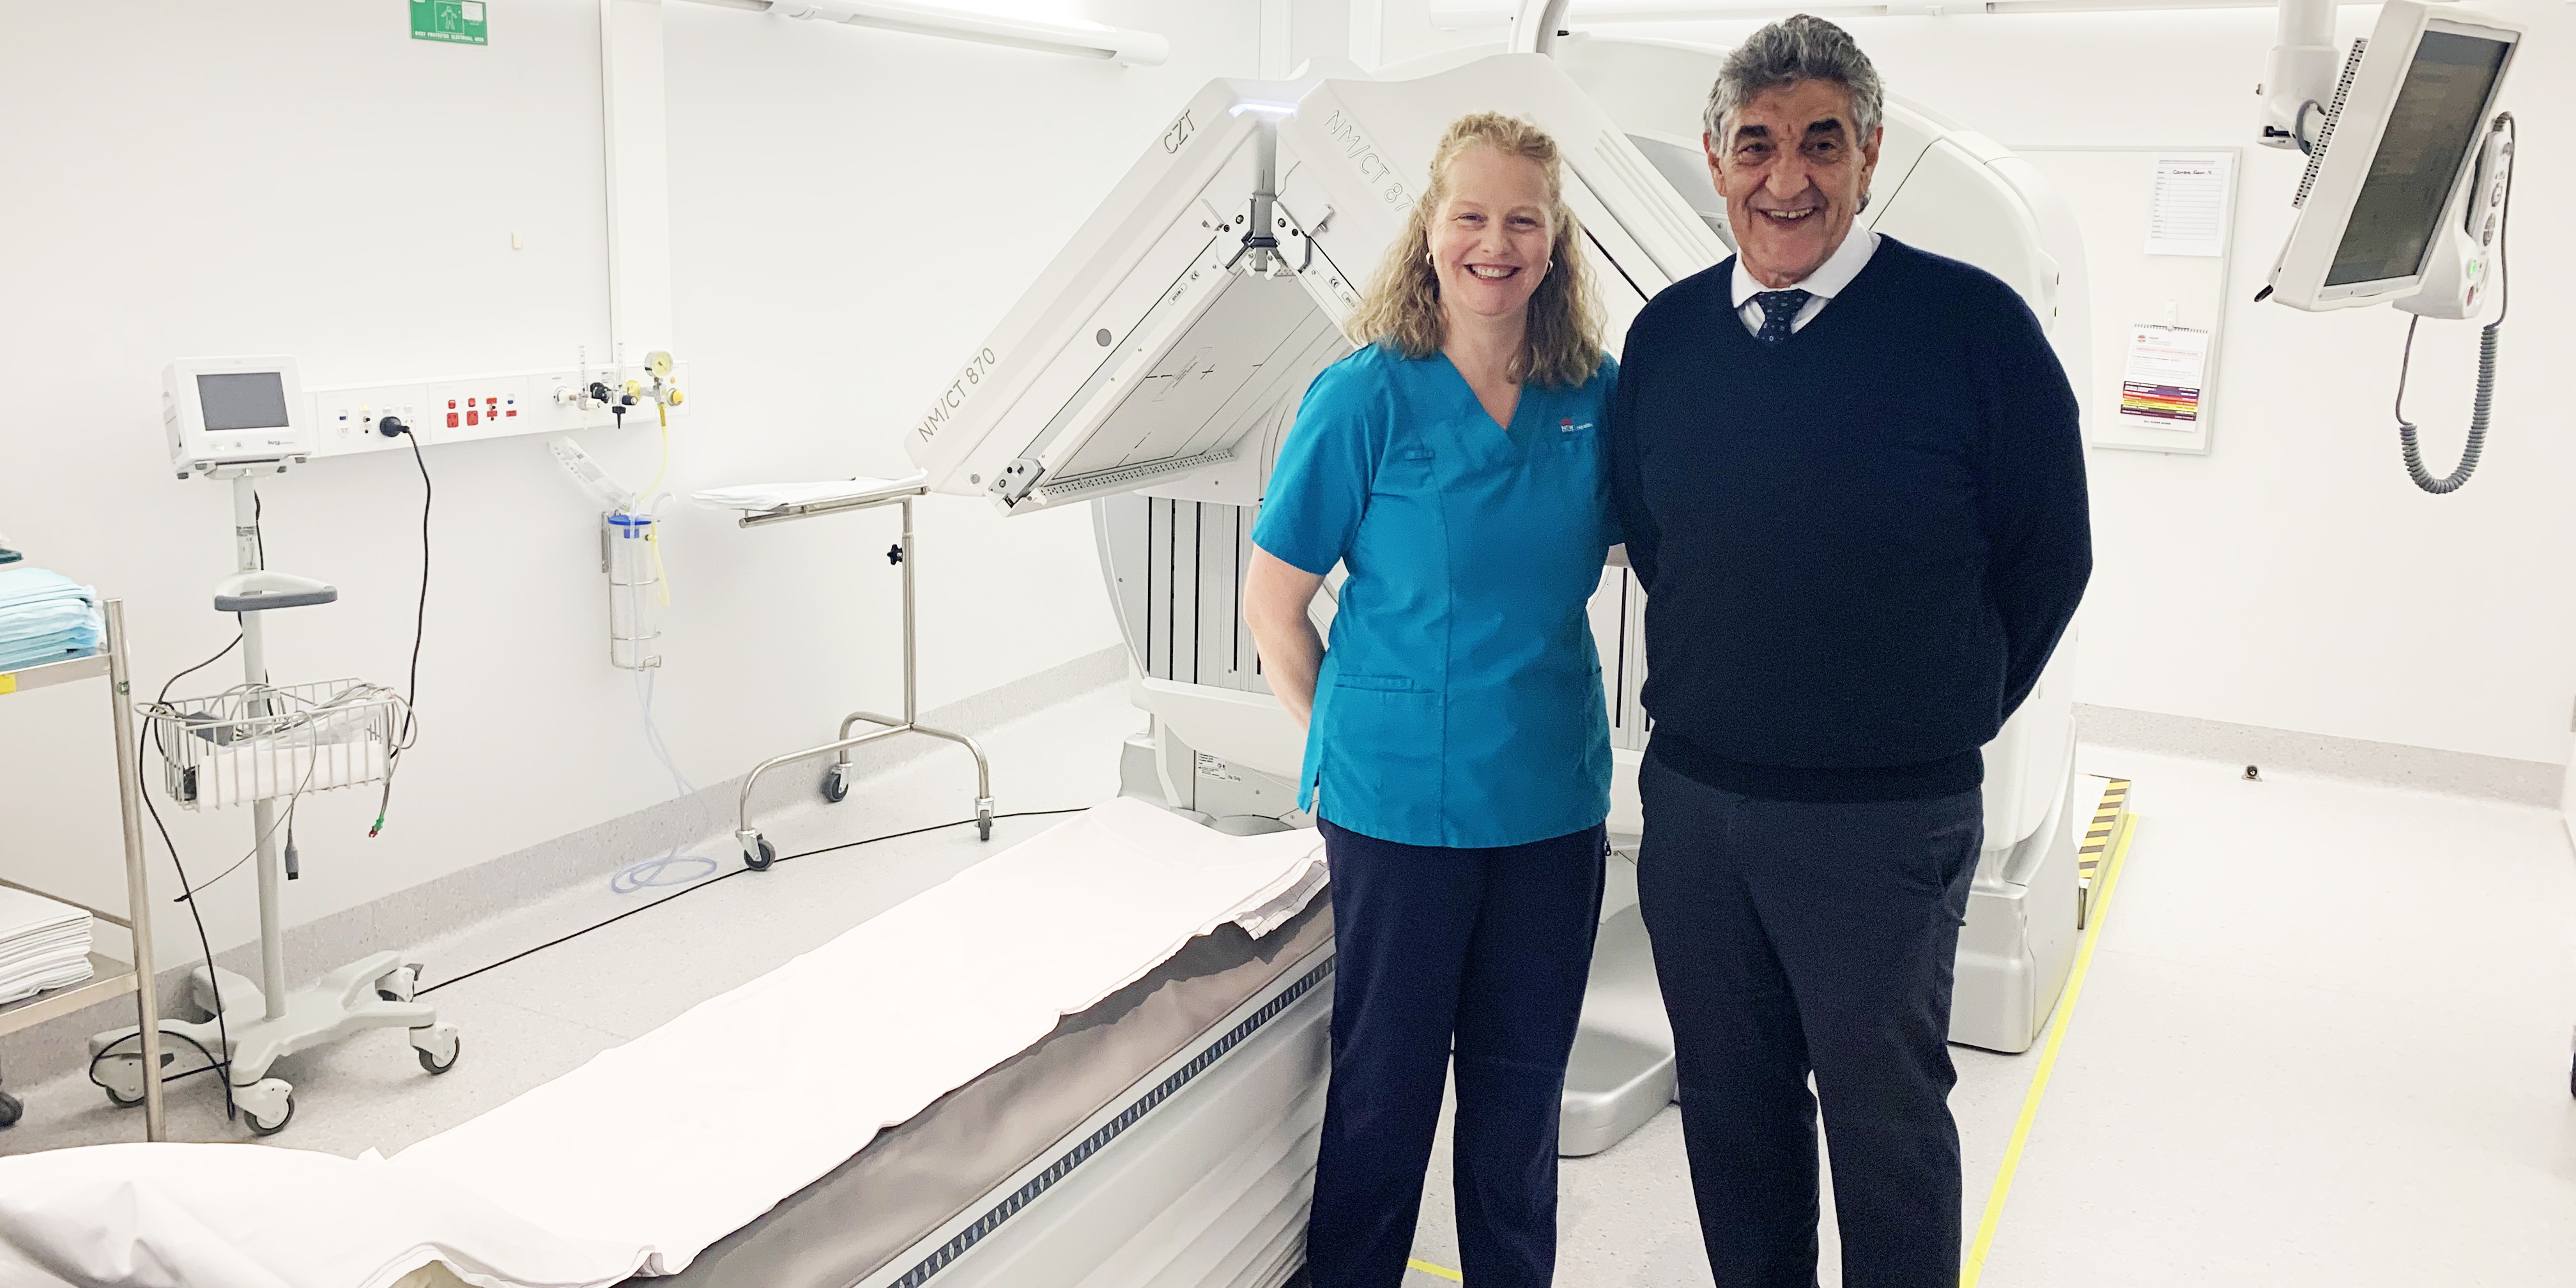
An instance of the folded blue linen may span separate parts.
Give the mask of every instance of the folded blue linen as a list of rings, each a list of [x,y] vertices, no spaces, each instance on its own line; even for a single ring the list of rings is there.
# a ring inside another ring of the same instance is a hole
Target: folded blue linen
[[[77,629],[96,620],[98,609],[83,601],[73,600],[0,609],[0,648]]]
[[[101,633],[90,625],[77,630],[58,633],[41,639],[0,644],[0,673],[96,652]]]
[[[103,623],[95,591],[48,570],[21,566],[0,569],[0,670],[9,670],[94,652],[101,641]]]
[[[0,611],[27,604],[50,603],[72,600],[95,603],[97,598],[94,589],[73,582],[59,574],[46,569],[22,566],[0,568]]]

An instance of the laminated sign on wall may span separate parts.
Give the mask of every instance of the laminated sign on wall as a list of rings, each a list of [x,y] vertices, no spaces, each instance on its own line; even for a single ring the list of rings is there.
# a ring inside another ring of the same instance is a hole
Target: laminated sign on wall
[[[2141,325],[2130,328],[2125,349],[2120,400],[2117,415],[2122,424],[2132,427],[2184,432],[2196,429],[2203,413],[2206,369],[2211,337],[2208,331],[2157,325]]]
[[[2156,156],[2144,248],[2146,254],[2209,257],[2222,256],[2227,240],[2234,156],[2230,152],[2212,152]]]

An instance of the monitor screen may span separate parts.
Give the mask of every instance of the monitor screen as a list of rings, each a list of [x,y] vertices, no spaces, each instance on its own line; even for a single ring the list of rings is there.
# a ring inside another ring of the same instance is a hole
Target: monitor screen
[[[205,430],[212,432],[287,428],[290,424],[282,373],[274,371],[200,375],[196,377]]]
[[[2422,36],[2389,113],[2389,117],[2325,281],[2330,286],[2404,278],[2419,273],[2463,160],[2477,138],[2482,116],[2511,48],[2506,41],[2428,29]]]

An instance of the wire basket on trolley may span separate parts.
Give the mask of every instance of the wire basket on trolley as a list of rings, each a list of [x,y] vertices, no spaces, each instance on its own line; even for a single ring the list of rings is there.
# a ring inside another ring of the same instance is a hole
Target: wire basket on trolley
[[[137,704],[165,764],[164,785],[170,798],[189,809],[216,808],[384,781],[410,732],[407,707],[401,695],[382,686],[348,679],[290,686],[244,685],[204,699]]]

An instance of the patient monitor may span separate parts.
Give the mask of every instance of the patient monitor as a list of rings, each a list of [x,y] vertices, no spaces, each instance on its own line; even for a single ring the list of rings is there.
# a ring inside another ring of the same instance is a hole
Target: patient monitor
[[[1313,63],[1292,81],[1213,81],[1187,103],[987,339],[941,386],[905,440],[936,491],[982,497],[1006,517],[1091,500],[1104,573],[1134,665],[1131,693],[1155,724],[1127,748],[1126,788],[1235,831],[1302,820],[1295,794],[1304,734],[1272,698],[1239,606],[1253,523],[1272,461],[1313,374],[1352,350],[1340,326],[1404,225],[1447,124],[1468,112],[1499,110],[1534,121],[1560,144],[1565,200],[1581,222],[1614,354],[1643,304],[1666,287],[1727,258],[1724,217],[1701,154],[1699,114],[1724,50],[1577,38],[1448,55],[1371,76],[1346,64]],[[2014,1052],[2033,1044],[2071,963],[2076,930],[2068,647],[1987,753],[1987,837],[1960,951],[1954,1038]],[[1992,271],[2031,305],[2076,386],[2085,385],[2091,344],[2082,247],[2071,211],[2035,170],[1993,143],[1915,106],[1892,100],[1865,226]],[[1613,888],[1566,1095],[1562,1149],[1573,1155],[1602,1150],[1652,1115],[1672,1094],[1671,1045],[1623,862],[1613,865]],[[1641,828],[1634,776],[1646,743],[1642,591],[1627,569],[1609,568],[1591,605],[1617,764],[1611,832],[1631,837]],[[1328,625],[1339,571],[1314,607]]]
[[[289,355],[227,358],[181,358],[165,367],[163,413],[169,449],[179,477],[230,466],[301,463],[315,450],[316,436],[295,359]]]

